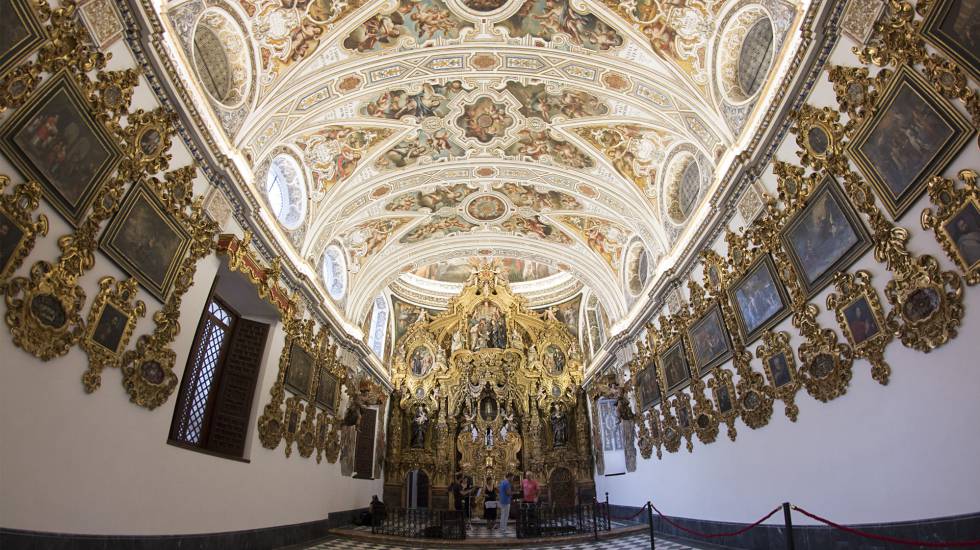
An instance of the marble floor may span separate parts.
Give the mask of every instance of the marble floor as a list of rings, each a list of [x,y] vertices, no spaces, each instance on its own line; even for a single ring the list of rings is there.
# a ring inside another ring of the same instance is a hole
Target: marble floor
[[[651,544],[647,534],[640,534],[596,541],[534,546],[524,546],[519,548],[531,550],[649,550]],[[338,537],[330,537],[306,548],[310,550],[371,550],[404,549],[418,550],[419,546],[396,546],[389,543],[379,543],[362,541]],[[656,550],[698,550],[698,547],[691,546],[677,542],[661,539],[656,540]],[[480,537],[475,528],[469,535],[475,537]],[[448,546],[444,547],[440,546],[440,550],[458,550]],[[490,533],[489,538],[498,538]]]

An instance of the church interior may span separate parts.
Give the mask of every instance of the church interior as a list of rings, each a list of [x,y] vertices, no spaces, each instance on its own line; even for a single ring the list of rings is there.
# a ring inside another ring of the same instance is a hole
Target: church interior
[[[672,549],[868,549],[980,547],[980,399],[980,290],[980,0],[0,0],[0,549],[396,549],[405,548]]]

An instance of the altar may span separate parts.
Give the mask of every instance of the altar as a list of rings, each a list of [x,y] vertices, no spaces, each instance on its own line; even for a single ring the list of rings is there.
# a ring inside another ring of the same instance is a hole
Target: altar
[[[447,508],[447,487],[457,472],[465,474],[479,487],[487,480],[497,484],[507,472],[519,474],[530,470],[541,485],[542,501],[568,507],[591,499],[595,496],[585,395],[582,390],[583,364],[576,339],[551,311],[531,311],[523,297],[512,293],[508,283],[493,264],[485,264],[473,273],[461,293],[449,301],[447,310],[434,317],[423,314],[397,343],[392,363],[392,380],[395,388],[386,453],[384,502],[408,508]]]

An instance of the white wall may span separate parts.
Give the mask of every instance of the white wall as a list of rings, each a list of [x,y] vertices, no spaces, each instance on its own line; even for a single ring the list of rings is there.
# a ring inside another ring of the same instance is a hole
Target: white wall
[[[118,371],[104,371],[102,388],[91,395],[85,394],[80,378],[88,363],[85,354],[76,346],[64,357],[43,363],[13,345],[7,328],[0,330],[0,526],[15,529],[84,534],[170,534],[203,533],[261,528],[324,519],[330,512],[366,506],[373,494],[381,494],[381,481],[358,480],[340,475],[340,465],[300,458],[297,451],[287,460],[282,445],[274,451],[262,448],[255,433],[256,422],[277,374],[278,359],[285,340],[279,323],[270,334],[250,426],[251,434],[246,453],[250,463],[217,458],[166,444],[177,392],[162,406],[150,412],[129,402]],[[180,377],[219,260],[214,255],[199,263],[195,283],[183,300],[179,335],[175,343],[177,373]],[[70,232],[66,223],[45,204],[41,204],[52,225],[48,237],[41,240],[17,274],[22,275],[37,260],[53,261],[59,256],[55,239]],[[87,295],[83,317],[97,292],[97,281],[103,274],[123,278],[123,273],[99,252],[95,268],[80,281]],[[152,330],[151,316],[162,304],[140,291],[149,311],[137,326],[137,335]],[[110,70],[132,66],[132,59],[122,43],[114,44]],[[138,90],[134,107],[155,108],[154,100],[144,82]],[[176,138],[172,169],[192,161]],[[9,175],[13,183],[24,181],[6,160],[0,157],[0,173]],[[196,191],[203,194],[206,183],[199,177]]]
[[[980,444],[976,422],[980,415],[980,371],[977,367],[980,350],[980,288],[965,287],[965,318],[957,339],[928,355],[905,347],[896,339],[887,349],[885,357],[893,369],[888,386],[881,386],[870,377],[870,364],[864,360],[854,361],[852,381],[845,396],[824,404],[814,399],[801,388],[796,399],[800,412],[796,424],[785,417],[782,402],[775,400],[773,418],[767,426],[754,431],[737,419],[738,438],[734,443],[727,438],[723,423],[716,442],[705,446],[694,437],[694,453],[687,453],[683,443],[678,453],[663,452],[663,460],[639,458],[636,472],[614,477],[597,476],[598,495],[608,491],[612,503],[638,506],[650,499],[666,515],[721,521],[753,522],[786,500],[841,523],[892,522],[980,512]],[[919,227],[919,213],[930,204],[925,195],[898,223],[911,231],[910,251],[934,255],[945,269],[956,269],[931,235]],[[980,169],[980,153],[974,138],[944,173],[952,179],[961,168]],[[891,275],[868,254],[848,270],[868,269],[879,292]],[[835,105],[833,92],[824,72],[808,102],[816,106]],[[811,300],[821,308],[820,321],[843,337],[832,312],[826,311],[825,300],[833,285]],[[853,43],[843,37],[832,57],[832,63],[855,66],[859,63],[850,51]],[[781,160],[797,163],[795,137],[789,133],[775,156]],[[776,329],[790,332],[794,349],[803,341],[788,318]],[[769,169],[762,181],[771,193],[775,188],[775,178]],[[799,514],[794,514],[794,523],[813,523]],[[763,373],[761,360],[753,359],[753,369]],[[889,308],[883,293],[878,293],[886,312]],[[737,216],[730,227],[745,226]],[[782,523],[779,513],[769,523]],[[748,346],[753,355],[759,341]],[[724,254],[723,242],[714,247]],[[724,368],[734,370],[729,362]]]

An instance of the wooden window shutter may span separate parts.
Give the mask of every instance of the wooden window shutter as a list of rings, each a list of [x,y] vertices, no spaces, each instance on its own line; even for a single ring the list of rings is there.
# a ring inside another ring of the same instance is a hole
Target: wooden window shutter
[[[377,409],[364,408],[360,420],[357,426],[357,431],[355,445],[355,473],[354,477],[360,479],[373,479],[374,461],[375,429],[376,425],[377,413]]]
[[[223,366],[211,420],[207,448],[212,451],[227,455],[242,457],[244,453],[252,404],[267,337],[270,325],[246,319],[239,319],[236,324]]]

